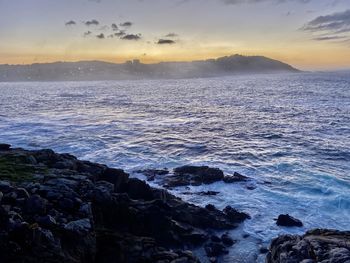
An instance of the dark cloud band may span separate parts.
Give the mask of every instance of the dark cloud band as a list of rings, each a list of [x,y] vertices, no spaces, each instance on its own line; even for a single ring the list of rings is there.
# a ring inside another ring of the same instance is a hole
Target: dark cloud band
[[[95,25],[95,26],[99,25],[99,21],[95,20],[97,19],[92,19],[92,20],[84,22],[84,23],[86,26],[90,26]]]
[[[126,40],[134,40],[136,41],[141,39],[141,35],[139,34],[127,34],[122,37],[121,38],[121,39]]]
[[[321,41],[332,40],[339,40],[343,41],[346,40],[350,40],[350,9],[345,11],[317,17],[309,22],[301,28],[301,30],[312,33],[315,37],[312,39]]]
[[[162,45],[171,45],[177,43],[173,40],[169,39],[159,39],[157,43],[157,44]]]
[[[73,20],[71,20],[65,23],[66,26],[71,26],[76,25],[76,22]]]

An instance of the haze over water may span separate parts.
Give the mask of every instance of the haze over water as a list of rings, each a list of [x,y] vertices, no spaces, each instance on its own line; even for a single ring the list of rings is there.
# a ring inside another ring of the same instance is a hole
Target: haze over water
[[[230,250],[231,254],[236,253],[235,260],[249,260],[257,257],[257,248],[261,245],[267,245],[271,238],[281,233],[302,233],[308,229],[318,227],[346,230],[350,224],[350,75],[345,73],[309,73],[305,74],[265,75],[249,75],[207,79],[162,80],[105,82],[0,83],[0,141],[25,148],[51,148],[60,152],[68,152],[83,159],[100,162],[123,169],[137,176],[134,172],[141,168],[172,168],[186,164],[207,165],[223,169],[227,175],[236,171],[252,178],[252,182],[233,184],[216,183],[208,186],[191,187],[192,192],[212,190],[221,192],[216,197],[208,197],[182,194],[187,188],[177,189],[175,193],[190,201],[203,206],[210,202],[221,208],[229,205],[247,212],[253,216],[238,231],[250,234],[249,238],[238,243]],[[282,213],[288,213],[302,220],[305,227],[298,229],[287,229],[276,226],[273,219]],[[227,261],[232,260],[228,254]]]

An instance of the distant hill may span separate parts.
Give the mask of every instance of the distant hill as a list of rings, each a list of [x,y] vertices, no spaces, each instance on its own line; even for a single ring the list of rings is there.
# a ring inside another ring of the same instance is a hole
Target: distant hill
[[[246,73],[266,73],[289,72],[300,72],[298,70],[289,65],[282,62],[261,56],[250,56],[234,55],[215,59],[187,62],[164,62],[153,64],[142,64],[139,60],[129,61],[125,63],[119,64],[97,61],[63,62],[46,63],[26,65],[0,65],[0,81],[4,82],[19,81],[72,81],[95,80],[112,80],[135,79],[181,78],[210,77],[223,76]]]

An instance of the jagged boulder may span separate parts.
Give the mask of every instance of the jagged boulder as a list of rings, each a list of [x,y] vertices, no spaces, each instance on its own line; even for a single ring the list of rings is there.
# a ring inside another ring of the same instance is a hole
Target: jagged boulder
[[[293,235],[283,235],[278,237],[272,241],[267,255],[266,262],[269,263],[295,263],[299,262],[308,263],[314,262],[331,263],[346,263],[350,262],[350,231],[343,231],[320,229],[307,231],[303,236]]]

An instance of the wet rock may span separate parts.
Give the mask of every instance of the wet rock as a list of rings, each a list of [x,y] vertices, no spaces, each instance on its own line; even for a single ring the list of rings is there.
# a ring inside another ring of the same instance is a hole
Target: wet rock
[[[221,180],[224,178],[224,174],[220,169],[216,168],[211,168],[207,166],[183,166],[174,169],[174,174],[176,177],[180,177],[185,178],[189,185],[190,184],[210,184]]]
[[[175,168],[172,173],[167,170],[143,170],[136,172],[141,173],[147,177],[147,181],[152,181],[157,179],[156,183],[161,185],[167,188],[171,188],[191,185],[194,186],[198,186],[204,184],[211,184],[219,181],[223,181],[226,183],[233,183],[237,182],[248,181],[249,178],[240,174],[235,172],[232,176],[225,176],[223,172],[219,169],[206,166],[196,166],[187,165]],[[206,192],[198,192],[195,194],[206,195],[216,195],[217,193],[213,191]],[[185,194],[190,194],[189,192],[185,192]]]
[[[248,184],[250,185],[246,185],[246,189],[251,190],[255,190],[256,188],[256,186],[252,184]]]
[[[236,172],[231,176],[225,176],[223,179],[224,182],[227,183],[232,183],[241,182],[249,180],[249,177],[247,177]]]
[[[221,240],[218,236],[214,235],[211,236],[211,241],[216,242],[221,242]]]
[[[201,191],[203,192],[199,192],[196,194],[203,196],[215,196],[219,194],[221,192],[213,191]]]
[[[224,254],[228,254],[228,252],[225,246],[222,244],[215,242],[211,242],[205,245],[205,251],[208,257],[216,257],[220,256]]]
[[[234,245],[235,241],[227,234],[223,234],[221,237],[221,240],[224,245],[228,247],[230,247]]]
[[[349,246],[350,238],[350,231],[343,231],[321,229],[317,229],[306,232],[303,236],[291,235],[282,235],[272,241],[266,259],[266,263],[288,263],[301,262],[305,263],[312,262],[324,262],[341,263],[350,262],[350,250]]]
[[[294,226],[298,227],[302,227],[303,225],[303,224],[300,220],[293,217],[287,214],[283,215],[282,213],[278,218],[276,222],[277,225],[281,226],[294,227]]]
[[[205,206],[206,209],[210,211],[215,211],[216,209],[216,207],[214,205],[210,204],[209,204]]]
[[[203,231],[195,230],[196,231],[191,231],[191,233],[181,235],[183,239],[191,244],[198,245],[202,244],[208,239],[208,235]]]
[[[268,248],[264,247],[260,247],[259,250],[260,254],[265,254],[269,252]]]
[[[147,169],[145,170],[140,170],[136,172],[139,173],[140,173],[146,176],[148,181],[152,181],[158,176],[163,176],[169,174],[169,170],[165,169]]]
[[[181,194],[188,195],[192,195],[194,194],[202,196],[215,196],[219,194],[220,194],[220,192],[214,191],[203,191],[199,192],[184,192]]]
[[[210,204],[203,208],[185,202],[163,189],[152,188],[145,182],[135,178],[131,178],[123,170],[110,168],[104,165],[79,160],[68,154],[57,154],[51,150],[29,151],[13,148],[10,153],[21,162],[35,171],[35,179],[23,182],[14,182],[0,181],[0,192],[3,196],[0,207],[0,262],[53,262],[79,262],[83,263],[104,262],[112,263],[143,262],[153,262],[194,263],[199,262],[192,253],[182,249],[187,248],[194,249],[209,242],[207,246],[208,253],[213,255],[225,253],[224,239],[217,238],[218,246],[211,244],[209,233],[219,230],[228,230],[234,228],[245,219],[233,208],[220,211]],[[188,168],[178,169],[176,175],[164,170],[148,171],[150,175],[181,180],[186,184],[207,184],[223,178],[223,173],[218,169],[206,167]],[[214,190],[198,193],[204,195],[215,195]],[[0,152],[0,156],[10,152]]]
[[[226,206],[223,211],[232,222],[241,222],[247,219],[250,219],[250,216],[247,214],[243,212],[241,212],[235,209],[230,206]]]
[[[6,151],[10,150],[11,146],[12,145],[6,144],[0,144],[0,151]]]

